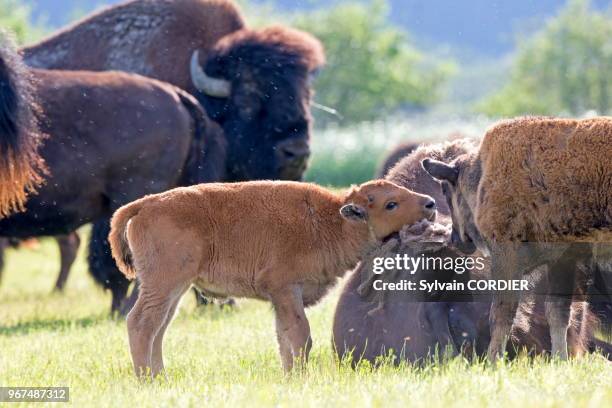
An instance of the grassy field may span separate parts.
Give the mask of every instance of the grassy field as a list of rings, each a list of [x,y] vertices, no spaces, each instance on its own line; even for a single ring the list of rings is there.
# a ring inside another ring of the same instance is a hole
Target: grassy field
[[[521,360],[493,368],[456,359],[446,364],[418,368],[407,366],[397,368],[386,366],[374,371],[364,366],[355,371],[344,365],[338,365],[332,355],[330,344],[331,323],[337,291],[307,313],[313,329],[314,346],[310,363],[306,371],[286,378],[282,373],[276,349],[272,311],[266,303],[242,300],[234,310],[220,310],[216,307],[196,308],[191,296],[186,296],[181,309],[166,338],[165,349],[167,377],[150,383],[141,384],[133,378],[128,348],[125,321],[107,318],[110,296],[95,286],[87,274],[83,254],[79,258],[64,295],[50,293],[58,265],[57,249],[52,241],[44,241],[38,249],[8,250],[8,261],[0,291],[0,386],[70,386],[71,403],[80,406],[322,406],[336,405],[351,406],[521,406],[525,407],[584,406],[597,407],[612,406],[612,365],[597,356],[570,362],[553,362]]]

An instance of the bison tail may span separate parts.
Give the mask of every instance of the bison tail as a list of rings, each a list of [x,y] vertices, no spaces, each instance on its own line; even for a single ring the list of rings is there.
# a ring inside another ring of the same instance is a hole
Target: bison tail
[[[108,238],[110,245],[112,255],[120,271],[129,279],[134,279],[136,276],[132,254],[127,237],[127,227],[129,222],[142,208],[146,199],[144,198],[135,201],[120,208],[115,212],[111,220],[111,229]]]
[[[224,181],[226,174],[226,140],[223,132],[220,126],[209,118],[204,109],[194,96],[180,89],[176,88],[177,94],[181,102],[192,118],[194,125],[194,132],[189,154],[184,169],[183,178],[180,184],[186,186],[202,183]]]

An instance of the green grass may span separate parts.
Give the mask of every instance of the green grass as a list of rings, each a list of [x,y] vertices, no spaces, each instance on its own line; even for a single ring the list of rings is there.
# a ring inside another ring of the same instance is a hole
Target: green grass
[[[282,374],[276,349],[273,316],[269,306],[262,302],[242,300],[234,310],[220,310],[216,307],[207,307],[197,311],[191,295],[187,295],[165,341],[167,377],[150,383],[139,383],[132,375],[125,321],[107,318],[110,296],[95,286],[87,274],[83,254],[79,258],[64,294],[50,294],[58,265],[57,249],[52,241],[44,241],[39,249],[8,250],[8,261],[0,291],[0,386],[70,386],[71,403],[80,406],[287,406],[424,406],[520,406],[524,407],[585,406],[597,407],[612,406],[612,365],[598,357],[589,357],[578,361],[564,362],[523,359],[493,368],[456,359],[443,365],[430,365],[425,368],[384,366],[376,371],[364,366],[355,371],[344,365],[338,366],[333,357],[330,344],[332,314],[338,294],[337,290],[320,304],[308,311],[313,333],[314,346],[307,371],[287,377]]]

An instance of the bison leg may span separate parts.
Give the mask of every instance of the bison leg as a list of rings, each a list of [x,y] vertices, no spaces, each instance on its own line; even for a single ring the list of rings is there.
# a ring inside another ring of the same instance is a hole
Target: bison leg
[[[156,336],[164,324],[173,304],[173,299],[169,294],[153,290],[149,292],[142,290],[133,309],[128,313],[127,321],[130,349],[133,361],[135,373],[138,377],[142,377],[149,376],[154,377],[160,372],[158,371],[163,365],[160,354],[155,356],[157,360],[154,368],[152,361],[153,345]],[[161,346],[158,351],[161,353]]]
[[[132,291],[128,297],[124,299],[120,306],[119,311],[120,315],[126,316],[134,306],[138,298],[139,294],[139,281],[135,280]]]
[[[194,287],[193,290],[192,288],[195,297],[196,303],[199,306],[205,306],[210,304],[212,300],[210,300],[203,295],[198,289]]]
[[[5,250],[10,244],[9,245],[9,240],[6,238],[0,238],[0,283],[2,279],[2,274],[4,266],[4,254]]]
[[[494,362],[499,358],[503,358],[511,332],[513,321],[517,311],[519,302],[519,295],[505,292],[495,292],[493,296],[489,318],[491,334],[491,337],[488,349],[488,357],[489,361]],[[508,245],[503,248],[496,246],[492,248],[491,278],[497,280],[502,280],[513,279],[523,276],[523,263],[520,261],[521,257],[527,257],[528,253],[521,253],[520,245]]]
[[[75,232],[69,233],[71,234],[58,236],[56,238],[60,252],[61,263],[59,275],[55,284],[54,290],[59,291],[63,291],[72,265],[75,261],[80,244],[80,236]]]
[[[155,375],[164,371],[163,354],[163,340],[165,332],[173,319],[177,308],[183,295],[187,289],[187,287],[182,291],[178,292],[170,302],[170,307],[163,323],[154,339],[152,347],[151,366],[152,374]]]
[[[545,305],[545,314],[549,325],[551,341],[551,352],[553,356],[559,356],[562,360],[566,360],[570,354],[574,355],[579,353],[580,331],[572,343],[574,347],[569,351],[570,324],[573,298],[583,298],[587,291],[587,278],[591,274],[593,267],[591,260],[592,254],[592,246],[587,243],[575,243],[558,259],[549,265],[547,276],[549,291]],[[582,323],[580,318],[577,323]],[[576,272],[581,268],[580,273]]]
[[[111,312],[119,312],[128,292],[130,282],[117,268],[111,254],[110,247],[107,238],[110,231],[110,219],[106,218],[97,221],[93,224],[89,248],[89,255],[88,259],[90,272],[98,283],[106,288],[111,290],[112,296]]]
[[[571,300],[556,300],[547,300],[545,303],[545,315],[549,326],[551,342],[551,355],[556,356],[563,360],[567,360],[568,356],[568,333],[570,316]]]
[[[445,302],[431,302],[424,305],[425,311],[425,315],[433,331],[440,350],[440,357],[444,357],[448,351],[451,356],[456,356],[458,353],[450,330],[449,319],[449,304]]]
[[[518,308],[518,301],[513,299],[508,299],[504,296],[501,300],[495,295],[491,307],[490,318],[489,318],[491,329],[491,338],[488,350],[488,358],[491,362],[495,361],[499,358],[502,358],[507,347],[508,340],[512,329],[512,324]]]
[[[302,365],[306,363],[312,344],[309,324],[304,311],[301,289],[298,287],[292,287],[278,292],[271,296],[271,300],[275,310],[276,316],[276,325],[277,335],[283,368],[285,372],[290,372],[296,362]]]
[[[179,282],[180,276],[174,275],[174,280],[162,280],[167,275],[155,270],[145,272],[151,278],[149,282],[141,282],[138,298],[134,306],[127,316],[127,323],[130,349],[133,361],[135,373],[138,377],[156,377],[163,369],[163,363],[162,346],[164,334],[174,315],[178,302],[191,283]]]

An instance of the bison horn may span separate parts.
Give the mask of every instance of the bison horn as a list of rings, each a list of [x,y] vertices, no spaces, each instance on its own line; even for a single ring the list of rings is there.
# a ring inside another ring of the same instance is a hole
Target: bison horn
[[[192,56],[190,66],[190,71],[191,79],[195,87],[200,91],[210,96],[221,98],[229,97],[231,93],[231,85],[230,81],[209,77],[202,68],[199,62],[199,51],[195,50]]]

